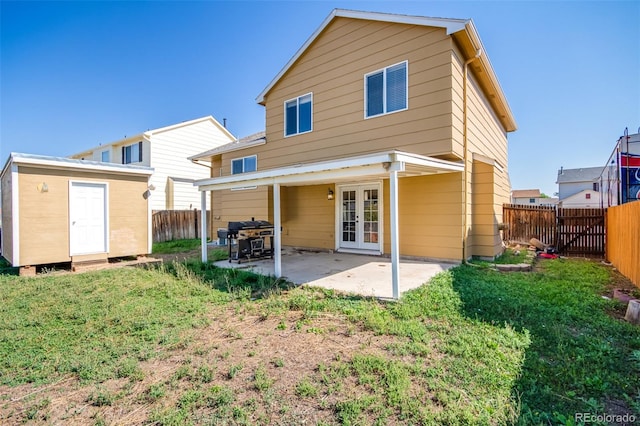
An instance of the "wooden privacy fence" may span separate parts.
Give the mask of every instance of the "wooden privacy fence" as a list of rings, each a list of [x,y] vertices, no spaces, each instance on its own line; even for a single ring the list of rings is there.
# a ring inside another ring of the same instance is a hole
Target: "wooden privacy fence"
[[[525,205],[505,204],[503,207],[503,222],[508,225],[503,232],[503,239],[507,241],[518,241],[527,242],[532,238],[536,238],[545,243],[550,245],[554,245],[556,240],[556,208],[553,206],[531,206]]]
[[[606,231],[605,220],[606,209],[578,208],[558,208],[554,206],[535,206],[504,204],[503,209],[503,220],[506,225],[503,236],[506,241],[520,241],[527,242],[532,238],[536,238],[543,242],[556,248],[560,254],[593,257],[604,257]]]
[[[164,210],[160,211],[154,211],[152,215],[152,223],[153,243],[184,239],[191,239],[200,238],[200,229],[201,211],[197,210]],[[207,210],[207,237],[211,236],[210,223],[210,212]]]
[[[618,206],[611,207],[607,210],[606,231],[608,236],[606,246],[607,260],[613,264],[619,271],[633,281],[636,286],[640,287],[640,201],[636,201]]]

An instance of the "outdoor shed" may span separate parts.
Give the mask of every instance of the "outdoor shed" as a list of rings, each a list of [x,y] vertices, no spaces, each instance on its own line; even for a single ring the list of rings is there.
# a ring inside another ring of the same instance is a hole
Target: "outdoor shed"
[[[152,168],[16,153],[11,153],[0,175],[2,195],[2,256],[14,266],[31,266],[55,263],[105,262],[110,258],[150,254],[152,241],[149,178],[153,172]]]

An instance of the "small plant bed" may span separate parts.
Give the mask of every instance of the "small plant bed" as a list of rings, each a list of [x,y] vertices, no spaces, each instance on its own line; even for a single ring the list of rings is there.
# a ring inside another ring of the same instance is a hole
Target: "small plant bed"
[[[365,424],[484,424],[489,425],[574,424],[574,413],[627,413],[640,416],[640,330],[607,314],[621,304],[600,297],[611,283],[611,269],[594,262],[560,259],[542,263],[539,271],[528,274],[503,274],[493,270],[463,265],[442,273],[393,304],[313,287],[293,287],[283,281],[242,271],[221,269],[195,261],[168,264],[152,269],[122,269],[63,276],[20,277],[0,276],[0,424],[235,424],[260,425],[283,424],[344,425]]]

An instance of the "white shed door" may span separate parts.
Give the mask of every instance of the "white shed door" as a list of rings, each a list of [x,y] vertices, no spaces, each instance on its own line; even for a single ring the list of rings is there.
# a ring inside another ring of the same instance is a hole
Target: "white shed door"
[[[71,182],[69,195],[70,243],[70,255],[101,253],[107,252],[107,183]]]

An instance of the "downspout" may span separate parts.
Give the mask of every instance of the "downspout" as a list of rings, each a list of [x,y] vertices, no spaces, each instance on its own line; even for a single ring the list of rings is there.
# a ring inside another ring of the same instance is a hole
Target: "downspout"
[[[480,57],[482,53],[482,49],[477,49],[475,56],[465,61],[463,67],[463,159],[464,163],[463,182],[463,225],[462,248],[462,259],[463,263],[467,261],[468,215],[468,155],[467,104],[467,91],[468,69],[469,64]]]

